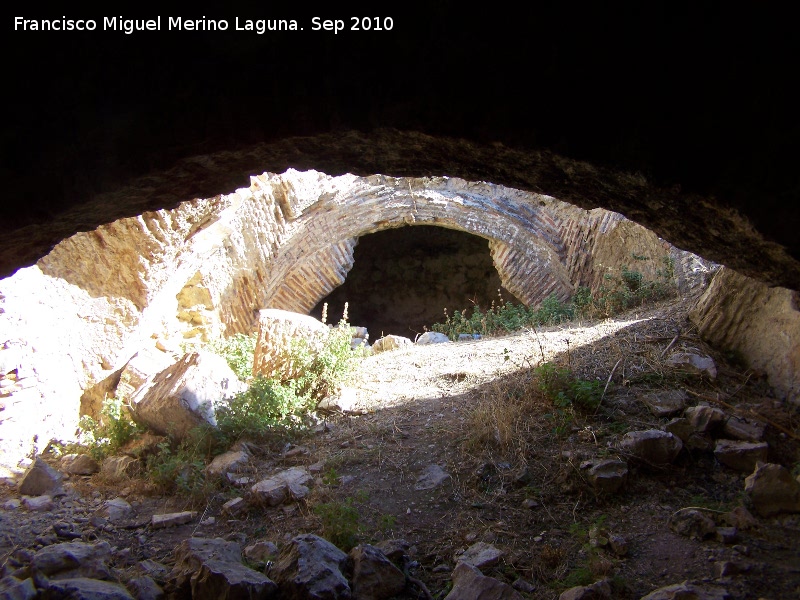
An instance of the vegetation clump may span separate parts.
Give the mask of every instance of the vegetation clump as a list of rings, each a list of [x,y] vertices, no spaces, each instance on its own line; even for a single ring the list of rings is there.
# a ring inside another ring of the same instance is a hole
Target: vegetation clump
[[[546,297],[537,308],[505,301],[498,289],[499,302],[494,302],[484,311],[477,304],[471,309],[455,310],[451,316],[444,308],[444,321],[435,323],[430,327],[433,331],[443,333],[453,340],[457,340],[460,334],[479,334],[484,336],[503,335],[527,328],[555,325],[579,318],[609,317],[635,307],[674,296],[676,288],[675,281],[674,262],[668,255],[662,258],[663,267],[656,270],[656,279],[650,281],[638,270],[623,266],[618,277],[610,273],[605,274],[603,283],[595,294],[586,286],[579,286],[569,300],[562,300],[554,293]],[[646,257],[633,255],[634,260],[650,260]]]
[[[157,488],[165,492],[180,492],[191,497],[200,497],[208,491],[210,483],[205,476],[204,467],[214,456],[226,450],[237,440],[245,439],[257,442],[277,441],[300,434],[315,421],[315,410],[321,400],[338,389],[352,371],[363,353],[351,350],[351,327],[343,318],[336,327],[331,327],[320,346],[314,348],[304,340],[297,340],[288,350],[296,376],[282,380],[251,376],[257,335],[238,334],[227,339],[210,344],[210,349],[223,357],[241,380],[249,382],[248,388],[215,408],[216,428],[209,425],[197,427],[183,440],[165,439],[146,460],[148,475]],[[142,432],[132,419],[121,398],[115,398],[105,401],[99,422],[86,415],[80,422],[81,438],[80,449],[98,460],[116,453],[127,443]]]
[[[107,399],[103,402],[99,419],[95,420],[90,415],[85,415],[79,420],[80,444],[93,459],[101,460],[118,452],[121,448],[142,431],[132,419],[128,408],[121,397],[115,396]]]

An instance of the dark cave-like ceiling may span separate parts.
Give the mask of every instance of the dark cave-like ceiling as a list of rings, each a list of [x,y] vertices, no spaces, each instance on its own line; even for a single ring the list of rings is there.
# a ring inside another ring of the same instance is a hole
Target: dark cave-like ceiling
[[[641,222],[675,244],[772,283],[800,290],[799,181],[794,149],[799,132],[793,62],[799,48],[791,19],[774,7],[744,11],[712,6],[653,6],[622,14],[606,6],[535,8],[522,12],[474,13],[447,3],[438,3],[415,15],[393,15],[394,27],[390,32],[312,32],[310,18],[294,14],[306,31],[258,34],[242,32],[36,33],[15,31],[8,17],[4,36],[15,51],[6,72],[8,108],[2,134],[3,236],[0,242],[0,276],[34,262],[65,236],[117,218],[243,187],[250,173],[312,168],[335,174],[447,175],[484,180],[547,194],[587,207],[604,206]]]

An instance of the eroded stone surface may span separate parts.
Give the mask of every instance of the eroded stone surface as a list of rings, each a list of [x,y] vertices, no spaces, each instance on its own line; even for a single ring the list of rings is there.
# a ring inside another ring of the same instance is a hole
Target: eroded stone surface
[[[681,451],[683,444],[679,438],[668,432],[657,430],[646,430],[626,433],[620,443],[620,449],[634,457],[648,463],[659,465],[671,463]]]
[[[668,390],[666,391],[653,393],[643,396],[642,400],[656,417],[663,417],[672,416],[683,411],[688,395],[684,390]]]
[[[613,493],[622,488],[627,480],[628,470],[628,464],[624,461],[613,459],[606,459],[598,462],[592,465],[587,472],[588,478],[596,491],[600,492]]]
[[[444,600],[523,600],[522,595],[510,586],[496,579],[485,576],[476,568],[466,563],[461,562],[457,565],[452,574],[453,588]]]
[[[301,598],[311,600],[348,600],[351,596],[351,589],[347,580],[343,574],[347,561],[347,555],[328,541],[315,535],[308,534],[296,536],[284,546],[276,562],[269,571],[269,576],[277,582],[282,592],[290,598]]]
[[[19,493],[23,495],[34,496],[38,496],[50,493],[56,491],[60,486],[62,478],[61,474],[40,458],[37,458],[31,465],[25,473],[19,485]]]
[[[409,338],[396,335],[387,335],[376,340],[372,346],[373,351],[377,353],[380,352],[384,352],[403,348],[409,346],[413,343]]]
[[[143,388],[131,398],[135,420],[157,433],[170,436],[179,440],[186,436],[191,429],[203,424],[217,425],[214,408],[246,387],[236,376],[222,357],[209,352],[202,351],[187,354],[172,366],[156,375],[151,386]]]
[[[250,493],[255,502],[273,506],[280,504],[290,499],[301,499],[309,493],[309,488],[305,486],[314,478],[305,468],[295,467],[282,471],[257,483],[251,487]]]
[[[788,470],[780,464],[764,464],[758,465],[753,473],[745,479],[745,491],[750,495],[756,512],[762,516],[771,516],[781,513],[793,513],[800,512],[800,482],[793,478]]]
[[[392,597],[402,592],[406,585],[406,576],[379,549],[368,544],[361,544],[351,550],[350,555],[353,562],[352,587],[353,597],[359,600],[384,600]]]
[[[715,346],[737,350],[747,362],[749,367],[764,371],[768,376],[770,383],[795,404],[800,403],[800,307],[797,300],[797,293],[787,289],[770,287],[756,280],[743,276],[731,269],[723,268],[718,272],[690,315],[691,321],[696,324],[702,336]]]
[[[241,548],[237,543],[226,541],[220,538],[191,538],[181,543],[175,550],[176,563],[170,575],[173,587],[185,594],[190,591],[192,598],[211,600],[221,598],[269,598],[277,589],[277,585],[265,575],[243,565],[241,561]]]
[[[718,440],[715,447],[714,452],[715,457],[723,464],[731,468],[739,471],[751,473],[758,462],[767,462],[769,447],[766,442],[750,442],[730,440]]]

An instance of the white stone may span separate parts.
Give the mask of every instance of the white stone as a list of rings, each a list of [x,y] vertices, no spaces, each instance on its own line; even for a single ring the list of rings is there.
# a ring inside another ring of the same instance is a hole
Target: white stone
[[[424,345],[444,343],[450,343],[450,340],[448,336],[442,333],[438,332],[429,331],[424,333],[417,339],[416,344],[420,345]]]
[[[163,528],[185,524],[191,522],[197,515],[197,511],[181,511],[183,512],[156,515],[152,515],[151,526],[155,529]]]
[[[310,492],[306,484],[312,480],[312,476],[305,468],[295,467],[278,473],[253,485],[250,491],[256,501],[273,507],[290,499],[301,499]]]
[[[246,385],[240,381],[223,358],[210,352],[201,351],[187,354],[175,364],[156,375],[149,387],[140,388],[140,392],[131,397],[134,419],[158,434],[169,435],[178,440],[183,439],[191,429],[204,424],[216,425],[215,408],[237,393],[246,390]]]
[[[457,557],[457,561],[465,563],[482,570],[482,569],[491,567],[497,564],[503,555],[503,552],[491,544],[484,542],[478,542],[471,546],[462,554]]]
[[[22,499],[23,506],[29,510],[40,512],[49,511],[54,508],[54,503],[52,497],[48,495],[41,495],[32,497],[24,496]]]

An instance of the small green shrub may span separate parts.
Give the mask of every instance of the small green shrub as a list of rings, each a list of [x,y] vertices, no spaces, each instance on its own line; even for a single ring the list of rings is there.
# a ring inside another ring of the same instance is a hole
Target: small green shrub
[[[158,451],[147,458],[146,467],[148,478],[162,493],[179,493],[195,502],[202,502],[218,488],[216,482],[206,476],[205,467],[212,457],[228,447],[212,427],[206,425],[193,428],[180,443],[174,443],[167,439],[158,445]]]
[[[357,363],[364,355],[364,349],[351,350],[352,328],[345,320],[341,320],[337,326],[330,329],[320,348],[314,348],[304,339],[297,340],[290,350],[293,372],[297,372],[296,389],[301,396],[308,396],[313,402],[318,402],[336,391],[352,372]]]
[[[588,411],[596,409],[600,402],[604,385],[599,381],[590,381],[577,378],[569,369],[555,366],[551,363],[543,363],[534,369],[540,390],[550,399],[555,407],[563,409],[573,407],[580,410]]]
[[[310,396],[299,392],[297,381],[291,381],[284,383],[271,379],[256,377],[247,389],[216,409],[216,418],[219,431],[230,442],[243,437],[257,440],[264,439],[278,430],[284,432],[301,429],[315,406]]]
[[[80,440],[80,447],[95,459],[100,460],[114,454],[140,432],[139,428],[130,417],[129,411],[122,398],[115,396],[104,401],[98,422],[86,414],[79,420]]]
[[[257,332],[249,335],[238,333],[229,338],[212,341],[207,347],[213,352],[225,358],[228,364],[241,381],[247,381],[252,375],[253,364],[255,349],[257,341]]]
[[[674,262],[668,255],[662,258],[663,267],[656,270],[656,281],[647,280],[640,271],[623,266],[618,277],[610,273],[605,275],[603,283],[594,297],[587,286],[579,286],[569,301],[562,301],[554,294],[548,295],[537,308],[505,302],[501,295],[498,303],[493,302],[485,312],[477,305],[471,310],[455,310],[451,316],[444,308],[444,322],[433,323],[430,330],[446,334],[451,340],[456,340],[459,334],[501,335],[528,327],[553,325],[572,320],[580,316],[587,317],[602,315],[607,317],[642,304],[674,296],[676,292]],[[633,254],[633,259],[638,261],[651,260],[647,257]]]
[[[344,501],[324,503],[316,505],[313,510],[320,518],[322,522],[323,537],[347,553],[357,544],[361,529],[359,522],[359,513],[353,502],[353,498],[348,498]]]
[[[574,306],[571,302],[562,302],[554,293],[543,300],[538,308],[530,308],[523,305],[509,302],[493,304],[484,313],[478,305],[473,307],[471,314],[467,316],[467,311],[456,310],[451,317],[444,309],[445,322],[435,323],[430,327],[433,331],[446,334],[451,340],[456,340],[459,334],[501,335],[517,331],[526,327],[556,324],[573,319],[576,314]]]
[[[216,418],[219,429],[225,439],[231,441],[241,438],[262,439],[275,435],[283,435],[301,430],[309,423],[319,401],[336,391],[350,374],[364,354],[362,350],[351,350],[352,331],[349,324],[342,319],[337,327],[333,327],[320,345],[312,346],[307,340],[300,338],[290,346],[286,360],[293,375],[282,381],[261,376],[252,379],[247,390],[238,394],[228,402],[216,409]]]
[[[623,266],[618,277],[608,272],[604,277],[604,281],[595,297],[590,296],[588,303],[585,297],[580,298],[583,306],[580,310],[585,315],[601,314],[607,317],[618,313],[647,303],[664,299],[676,295],[674,263],[673,259],[665,255],[662,259],[663,267],[656,270],[656,280],[647,280],[640,271]],[[633,255],[636,260],[650,260],[646,257]]]

